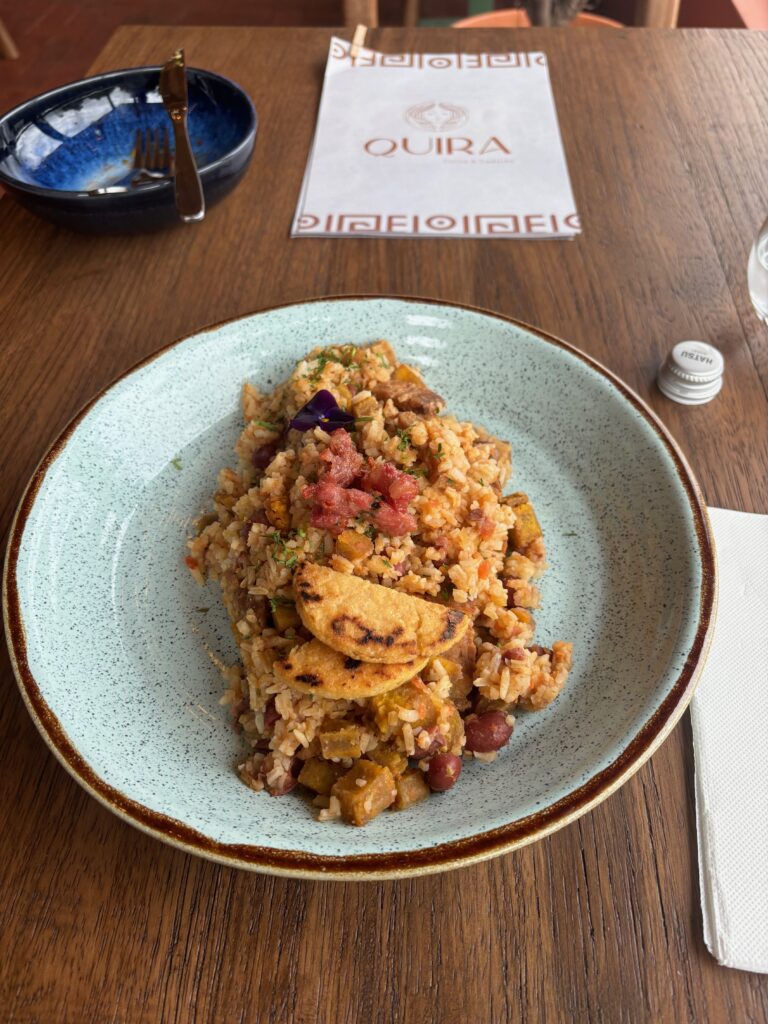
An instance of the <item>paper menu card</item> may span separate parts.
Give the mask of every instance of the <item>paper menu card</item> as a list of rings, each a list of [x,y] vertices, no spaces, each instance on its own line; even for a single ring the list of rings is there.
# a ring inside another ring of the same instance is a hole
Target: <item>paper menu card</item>
[[[456,54],[385,54],[363,49],[352,59],[348,42],[332,39],[313,145],[310,153],[292,231],[292,235],[418,237],[569,238],[580,231],[550,83],[546,56],[542,53]]]

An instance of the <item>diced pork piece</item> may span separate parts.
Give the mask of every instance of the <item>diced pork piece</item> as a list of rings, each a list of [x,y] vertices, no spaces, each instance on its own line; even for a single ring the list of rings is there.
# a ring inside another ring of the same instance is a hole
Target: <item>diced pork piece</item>
[[[430,416],[437,415],[445,405],[444,399],[436,393],[427,388],[422,384],[409,381],[393,379],[376,385],[373,389],[373,394],[382,401],[391,399],[400,411],[410,411],[423,416]]]

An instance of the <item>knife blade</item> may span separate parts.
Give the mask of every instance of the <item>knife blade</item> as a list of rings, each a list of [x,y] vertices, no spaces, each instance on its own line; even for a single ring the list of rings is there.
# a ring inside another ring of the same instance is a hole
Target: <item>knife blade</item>
[[[201,221],[205,214],[205,204],[201,181],[191,146],[188,129],[188,101],[187,78],[183,49],[178,49],[161,70],[159,86],[164,105],[173,125],[175,147],[174,178],[176,207],[181,219],[187,222]]]

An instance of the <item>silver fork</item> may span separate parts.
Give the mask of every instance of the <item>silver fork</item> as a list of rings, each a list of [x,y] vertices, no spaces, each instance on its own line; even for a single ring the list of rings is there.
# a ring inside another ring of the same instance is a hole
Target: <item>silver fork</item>
[[[136,133],[131,184],[136,185],[145,181],[165,178],[173,175],[173,156],[170,149],[169,132],[167,126],[161,130],[138,129]]]
[[[152,181],[172,177],[174,172],[174,158],[171,152],[168,128],[164,127],[162,131],[156,131],[138,129],[136,133],[131,174],[130,186],[118,185],[97,188],[90,190],[89,195],[119,194],[129,192],[134,188]]]

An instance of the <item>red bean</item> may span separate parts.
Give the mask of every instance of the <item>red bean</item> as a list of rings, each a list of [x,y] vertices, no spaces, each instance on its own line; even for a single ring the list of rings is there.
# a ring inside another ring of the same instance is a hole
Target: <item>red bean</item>
[[[252,456],[252,463],[257,470],[264,470],[270,464],[278,450],[279,446],[279,441],[272,441],[255,449]]]
[[[506,714],[501,711],[489,711],[465,720],[466,749],[473,752],[486,753],[496,751],[505,746],[513,732],[513,726],[508,723]]]
[[[436,792],[443,792],[453,787],[460,775],[462,766],[461,758],[456,755],[449,753],[440,753],[433,756],[428,763],[427,780],[431,789]]]
[[[242,726],[239,721],[239,716],[249,709],[249,702],[247,698],[242,698],[231,709],[233,718],[232,727],[238,733],[242,731]]]
[[[267,703],[264,713],[264,721],[266,727],[271,727],[281,718],[280,713],[277,711],[274,698]]]
[[[423,730],[416,739],[414,755],[409,755],[418,760],[433,756],[443,747],[447,745],[445,737],[439,731],[437,725],[429,729]],[[428,735],[429,743],[426,747],[419,744],[418,739],[425,733]]]
[[[241,529],[240,535],[242,539],[247,541],[251,528],[254,523],[259,523],[264,525],[268,525],[269,521],[266,516],[265,512],[262,510],[257,510],[251,518],[245,523]]]
[[[524,649],[519,647],[507,649],[502,652],[502,658],[505,660],[526,661],[526,655]]]
[[[267,792],[272,796],[279,797],[292,791],[297,786],[297,776],[301,767],[299,759],[295,757],[291,759],[289,773],[284,774],[275,782],[270,784],[267,780],[267,776],[274,766],[274,753],[269,753],[263,761],[259,770],[259,776],[264,782]]]

